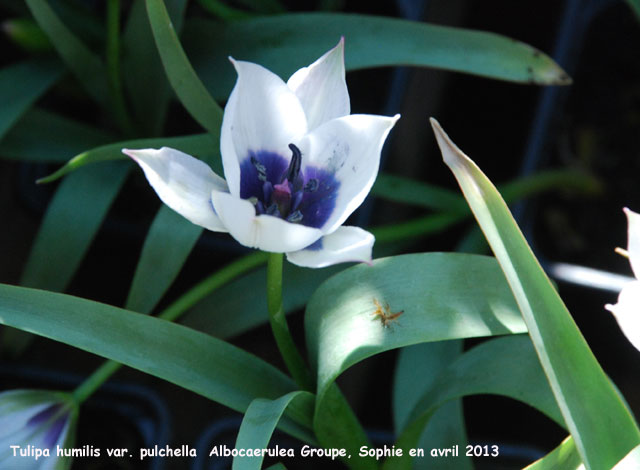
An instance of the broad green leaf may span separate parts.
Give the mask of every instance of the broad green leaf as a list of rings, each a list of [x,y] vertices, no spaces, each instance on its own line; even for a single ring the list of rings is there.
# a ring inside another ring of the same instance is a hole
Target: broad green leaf
[[[165,146],[174,148],[206,160],[206,156],[219,155],[219,135],[199,134],[191,136],[151,138],[129,140],[101,146],[81,153],[73,157],[62,167],[52,174],[39,180],[38,183],[46,183],[54,181],[67,174],[89,163],[122,159],[127,158],[122,152],[123,148],[137,149],[142,148],[158,148]],[[213,158],[208,162],[218,174],[222,174],[220,161]]]
[[[393,413],[395,434],[399,435],[410,419],[412,412],[424,394],[432,387],[440,372],[453,362],[462,352],[462,340],[457,340],[444,341],[418,344],[402,348],[399,353],[394,375],[393,390]],[[461,400],[453,400],[439,408],[429,420],[429,425],[422,433],[416,448],[448,448],[454,443],[463,448],[467,441],[466,430]],[[439,470],[472,470],[473,466],[469,457],[464,453],[453,459],[442,459],[438,463]],[[429,458],[414,459],[412,469],[430,468]]]
[[[540,266],[497,190],[475,164],[455,146],[436,121],[431,120],[446,163],[454,174],[507,279],[517,301],[542,365],[571,434],[586,466],[590,469],[609,469],[640,442],[640,431],[618,393],[598,363],[555,289]]]
[[[105,66],[100,59],[67,28],[46,0],[25,0],[37,23],[46,34],[63,61],[76,77],[95,101],[106,106],[108,100],[108,89]]]
[[[640,466],[640,446],[637,446],[624,457],[612,470],[637,470]]]
[[[163,0],[147,0],[146,4],[148,17],[156,44],[159,53],[167,76],[180,101],[195,120],[213,135],[219,135],[222,118],[222,110],[205,88],[190,63],[181,45],[165,6]]]
[[[450,400],[470,395],[485,394],[497,394],[518,400],[539,410],[560,425],[564,426],[562,417],[538,360],[535,350],[528,336],[519,335],[499,338],[483,343],[467,352],[443,370],[427,393],[425,393],[413,412],[412,421],[403,431],[396,443],[396,447],[405,449],[405,454],[401,457],[388,459],[383,466],[384,470],[411,469],[411,460],[407,449],[415,448],[422,430],[436,410],[442,405]],[[452,441],[447,447],[458,443]]]
[[[462,341],[449,340],[436,342],[422,343],[402,348],[399,353],[394,374],[392,403],[394,426],[394,430],[397,435],[407,424],[410,418],[410,414],[426,391],[431,388],[439,373],[462,353]]]
[[[205,19],[195,19],[186,24],[182,39],[195,69],[216,99],[226,99],[235,81],[235,72],[227,60],[228,55],[257,63],[286,79],[296,70],[311,63],[337,43],[342,35],[346,39],[345,58],[347,70],[400,65],[432,67],[523,83],[548,84],[566,84],[571,81],[564,71],[546,55],[526,44],[495,34],[384,17],[337,13],[298,13],[263,17],[223,24]]]
[[[313,412],[314,398],[312,394],[304,391],[298,391],[289,393],[275,400],[260,398],[253,400],[245,412],[238,434],[235,446],[236,449],[266,449],[273,433],[278,423],[288,406],[295,400],[299,401],[306,409],[310,416]],[[262,466],[263,456],[257,457],[238,456],[233,459],[232,470],[260,470]]]
[[[254,287],[264,285],[266,281],[266,268],[262,267],[218,289],[188,312],[181,323],[220,338],[227,338],[235,336],[267,322],[268,318],[266,291]],[[319,285],[331,276],[345,268],[340,265],[322,269],[313,269],[301,268],[285,262],[283,269],[283,305],[285,312],[290,313],[302,308]],[[233,312],[233,315],[226,316],[223,322],[211,315],[211,311]]]
[[[93,148],[111,141],[115,140],[114,136],[105,131],[36,107],[33,107],[22,116],[0,142],[0,157],[25,161],[66,162],[70,157],[88,148]]]
[[[22,285],[55,291],[65,290],[81,262],[121,187],[131,166],[121,162],[112,162],[87,168],[68,177],[61,183],[49,205],[33,245],[21,279]]]
[[[156,136],[161,134],[166,115],[168,103],[171,96],[171,90],[163,69],[149,24],[144,2],[133,2],[129,14],[122,37],[122,59],[123,81],[129,96],[132,110],[138,128],[143,130],[145,135]],[[167,0],[167,9],[172,22],[178,32],[181,30],[186,0]]]
[[[359,446],[363,444],[352,437],[360,430],[347,427],[348,422],[335,425],[335,407],[345,408],[333,398],[332,385],[338,375],[351,366],[373,355],[392,349],[425,342],[502,334],[520,333],[526,330],[512,296],[495,260],[486,257],[449,253],[430,253],[398,256],[375,260],[373,266],[359,265],[345,270],[326,281],[318,288],[309,301],[305,316],[305,329],[311,365],[317,375],[317,397],[314,424],[317,436],[322,445],[330,447],[344,447],[355,455]],[[386,328],[374,313],[377,308],[374,299],[384,308],[388,303],[390,312],[405,312]]]
[[[147,234],[126,302],[125,308],[139,312],[146,313],[151,312],[178,275],[189,254],[202,233],[203,228],[189,222],[164,204],[159,210]]]
[[[562,443],[551,452],[544,457],[538,460],[525,468],[524,470],[584,470],[584,465],[580,459],[580,455],[575,446],[575,442],[571,436],[568,436]]]
[[[15,286],[0,285],[0,323],[43,336],[110,359],[166,380],[243,413],[255,398],[275,399],[295,390],[294,382],[279,370],[260,359],[234,346],[205,334],[164,320],[71,296]],[[313,437],[308,431],[311,425],[310,417],[303,403],[292,402],[281,424],[283,429],[295,436],[313,442]]]
[[[0,69],[0,107],[0,140],[14,124],[32,105],[42,95],[61,77],[64,70],[59,61],[38,59],[27,61]]]

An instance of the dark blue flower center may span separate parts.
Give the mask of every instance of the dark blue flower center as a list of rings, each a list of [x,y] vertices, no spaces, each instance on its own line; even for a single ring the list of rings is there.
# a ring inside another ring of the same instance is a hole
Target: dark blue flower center
[[[241,164],[240,197],[251,201],[254,205],[257,215],[266,214],[278,217],[293,223],[299,223],[306,226],[318,228],[323,226],[333,212],[338,189],[340,184],[331,172],[309,165],[302,169],[302,152],[293,144],[289,144],[292,154],[289,161],[277,153],[265,151],[249,152],[248,157]]]

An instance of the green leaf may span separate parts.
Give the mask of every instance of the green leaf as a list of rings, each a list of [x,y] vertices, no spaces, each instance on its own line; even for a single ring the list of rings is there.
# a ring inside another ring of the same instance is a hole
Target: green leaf
[[[361,444],[352,437],[360,431],[356,428],[349,428],[346,422],[335,426],[335,416],[339,416],[333,408],[344,409],[344,405],[335,400],[331,387],[338,375],[351,366],[373,355],[392,349],[425,342],[502,334],[520,333],[526,330],[512,296],[495,260],[486,257],[449,253],[430,253],[398,256],[375,260],[373,266],[359,265],[345,270],[326,281],[315,292],[308,303],[305,318],[305,328],[310,359],[313,368],[317,373],[317,397],[314,424],[318,438],[322,445],[330,447],[344,447],[354,455]],[[405,312],[386,329],[374,314],[376,308],[374,298],[384,307],[388,302],[391,312]]]
[[[69,68],[94,100],[101,104],[106,105],[108,101],[108,87],[106,77],[106,70],[101,60],[67,28],[55,12],[45,0],[25,0],[37,23],[46,34],[63,61]]]
[[[144,2],[133,2],[122,38],[122,59],[123,81],[128,93],[137,125],[147,135],[155,136],[160,134],[165,120],[169,100],[172,95],[154,40],[147,15]],[[167,0],[167,7],[171,20],[177,31],[181,30],[183,17],[186,4],[186,0]]]
[[[579,453],[575,446],[575,442],[571,436],[568,436],[562,443],[551,452],[541,459],[538,460],[525,468],[524,470],[555,470],[559,469],[566,470],[584,470],[584,466],[581,461]]]
[[[287,468],[283,464],[279,462],[267,468],[266,470],[287,470]]]
[[[37,334],[113,360],[171,382],[243,413],[255,398],[275,399],[295,390],[295,385],[291,379],[270,364],[236,347],[205,334],[164,320],[71,296],[15,286],[0,285],[0,323]],[[309,431],[311,418],[304,403],[294,401],[289,406],[286,417],[281,422],[283,429],[304,440],[314,441]]]
[[[128,309],[144,313],[151,312],[178,275],[188,256],[204,229],[188,221],[163,204],[158,211],[146,237],[125,306]]]
[[[371,190],[371,194],[386,200],[406,204],[414,205],[436,210],[457,213],[468,214],[468,208],[460,195],[453,191],[433,185],[407,178],[389,174],[379,173],[374,185]]]
[[[2,25],[3,31],[12,42],[31,54],[40,54],[54,49],[47,37],[39,26],[30,18],[13,18],[3,21]]]
[[[547,84],[567,84],[571,81],[564,71],[546,55],[524,43],[492,33],[461,29],[385,17],[336,13],[298,13],[263,17],[223,24],[203,19],[194,19],[186,25],[182,39],[193,65],[215,99],[226,99],[235,81],[235,72],[226,58],[230,55],[236,58],[257,63],[286,78],[298,69],[311,63],[337,43],[342,35],[346,39],[345,56],[347,71],[384,66],[423,66],[468,73],[486,77],[524,83]]]
[[[289,393],[275,400],[270,400],[262,398],[258,398],[251,402],[243,418],[238,434],[235,449],[266,449],[273,433],[284,412],[294,400],[299,401],[301,406],[305,407],[309,416],[313,413],[314,397],[311,393],[300,391]],[[232,470],[260,470],[262,466],[263,456],[256,457],[238,456],[233,459]]]
[[[640,445],[637,446],[618,463],[612,470],[634,470],[640,468]]]
[[[568,427],[585,464],[590,469],[610,468],[640,442],[640,431],[618,393],[596,360],[558,294],[540,266],[497,190],[475,164],[455,146],[436,121],[431,120],[446,163],[454,174],[475,216],[500,264],[513,291],[550,384]]]
[[[81,262],[121,187],[131,166],[121,162],[113,162],[87,168],[68,177],[61,183],[49,205],[33,245],[21,279],[22,285],[56,291],[63,291],[68,285]]]
[[[164,146],[168,146],[198,157],[209,162],[217,174],[221,174],[221,162],[211,157],[219,154],[219,135],[203,134],[190,136],[137,139],[119,142],[98,147],[81,153],[72,158],[62,167],[52,174],[39,180],[38,183],[46,183],[54,181],[67,174],[89,163],[122,159],[127,158],[122,152],[123,148],[137,149],[142,148],[158,148]]]
[[[462,352],[462,341],[458,340],[444,341],[418,344],[400,349],[394,375],[393,390],[393,413],[395,434],[399,435],[409,422],[412,412],[426,392],[431,389],[439,374],[455,360]],[[452,400],[439,408],[429,420],[429,426],[423,431],[416,448],[449,448],[454,443],[463,448],[467,441],[466,429],[461,400]],[[453,459],[443,459],[437,463],[439,470],[472,470],[473,466],[470,458],[464,453]],[[418,459],[413,462],[413,468],[420,468],[420,463],[428,469],[430,459]]]
[[[264,285],[266,281],[266,268],[260,268],[226,285],[215,291],[204,300],[200,302],[185,315],[181,323],[220,338],[227,338],[235,336],[267,322],[268,318],[266,291],[262,289],[256,289],[255,285]],[[332,275],[342,270],[344,266],[337,266],[321,269],[311,269],[298,267],[285,262],[283,269],[283,306],[285,312],[290,313],[302,308],[306,303],[318,286]],[[211,311],[234,312],[222,321],[212,316]]]
[[[222,110],[205,88],[190,63],[180,43],[165,6],[163,0],[146,0],[147,12],[158,51],[168,78],[181,103],[196,121],[212,134],[219,135],[222,118]]]
[[[440,373],[430,390],[424,394],[412,414],[412,421],[404,430],[396,442],[396,447],[405,449],[404,456],[385,460],[384,470],[411,469],[411,459],[408,454],[408,449],[415,448],[422,430],[436,410],[442,405],[450,400],[470,395],[485,394],[497,394],[518,400],[539,410],[562,426],[565,426],[562,417],[538,360],[536,353],[528,336],[519,335],[499,338],[483,343],[467,352]],[[457,443],[452,441],[447,447]]]
[[[0,101],[2,105],[0,109],[0,140],[13,125],[32,105],[40,97],[61,77],[64,70],[59,61],[38,59],[23,62],[18,64],[5,67],[0,70]]]
[[[114,136],[104,131],[74,120],[34,107],[22,116],[0,142],[0,157],[25,161],[60,162],[66,162],[72,156],[87,148],[96,147],[115,140]]]

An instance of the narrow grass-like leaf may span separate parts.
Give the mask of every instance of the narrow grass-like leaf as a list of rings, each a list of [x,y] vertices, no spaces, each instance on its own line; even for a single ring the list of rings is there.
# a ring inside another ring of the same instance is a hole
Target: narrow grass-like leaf
[[[125,162],[112,162],[87,168],[68,177],[61,183],[49,205],[33,245],[21,279],[22,285],[55,291],[63,291],[68,285],[81,262],[121,187],[130,168]]]
[[[46,0],[25,0],[36,21],[45,33],[62,59],[94,100],[101,104],[106,105],[108,101],[108,87],[106,77],[106,71],[104,65],[98,57],[67,28]]]
[[[389,174],[380,173],[377,178],[371,192],[372,195],[394,202],[419,206],[431,209],[457,213],[468,213],[468,208],[463,199],[454,191],[414,180],[412,179]]]
[[[435,25],[385,17],[336,13],[296,13],[251,19],[223,24],[203,19],[190,21],[185,27],[183,41],[195,68],[216,99],[226,99],[235,80],[234,68],[225,60],[229,56],[258,63],[284,78],[288,78],[296,70],[311,63],[337,43],[341,36],[345,37],[346,70],[386,66],[424,66],[474,74],[487,77],[524,83],[547,84],[566,84],[571,81],[564,71],[546,55],[526,44],[496,34]]]
[[[0,109],[0,140],[25,111],[61,77],[64,69],[58,60],[44,60],[40,59],[27,61],[0,69]]]
[[[302,391],[289,393],[275,400],[260,398],[253,400],[247,409],[242,421],[238,434],[235,449],[266,449],[278,422],[289,405],[295,400],[306,408],[308,415],[313,413],[314,396],[310,393]],[[238,456],[233,459],[232,470],[260,470],[262,466],[263,456]]]
[[[0,157],[10,159],[26,161],[53,162],[62,163],[68,161],[69,157],[89,148],[97,147],[115,139],[113,135],[105,131],[33,106],[15,124],[0,142]]]
[[[199,134],[190,136],[137,139],[119,142],[98,147],[81,153],[72,158],[62,167],[52,174],[39,180],[38,183],[46,183],[54,181],[67,174],[89,163],[122,159],[127,157],[121,153],[123,148],[137,149],[142,148],[158,148],[165,146],[174,148],[198,157],[204,160],[214,155],[219,155],[219,135]],[[222,174],[220,159],[211,158],[208,162],[218,174]]]
[[[345,422],[335,426],[335,407],[346,408],[335,398],[341,398],[331,390],[338,375],[351,366],[373,355],[392,349],[424,342],[480,336],[526,332],[513,297],[495,260],[486,257],[449,253],[429,253],[377,259],[372,266],[360,265],[345,270],[326,281],[315,292],[308,303],[305,318],[305,328],[310,359],[317,376],[317,397],[314,425],[319,441],[328,447],[344,447],[354,455],[362,443],[353,438],[360,431],[356,428],[349,428]],[[388,321],[388,327],[384,326],[380,315],[374,315],[376,311],[387,314],[403,312],[397,319]]]
[[[163,0],[146,0],[147,12],[158,51],[168,78],[181,103],[196,121],[212,134],[218,135],[222,120],[222,110],[205,88],[190,63],[181,45],[164,4]]]
[[[23,17],[21,18],[13,18],[4,20],[2,24],[3,31],[12,42],[28,52],[34,54],[41,54],[53,50],[52,46],[46,35],[33,19]]]
[[[409,178],[380,173],[371,191],[372,194],[385,200],[437,210],[455,213],[469,213],[469,209],[463,197],[453,191]],[[598,181],[590,175],[579,172],[567,170],[547,170],[503,184],[497,187],[505,200],[510,203],[544,191],[556,188],[572,190],[587,194],[593,194],[601,191],[602,187]]]
[[[159,209],[146,237],[125,306],[128,309],[144,313],[151,312],[178,275],[188,256],[204,229],[188,221],[163,204]]]
[[[129,96],[135,120],[138,128],[143,130],[146,135],[155,136],[161,133],[171,92],[155,43],[150,27],[144,2],[133,2],[131,7],[122,38],[122,59],[123,81]],[[186,0],[166,0],[169,16],[177,32],[181,30]]]
[[[571,434],[586,466],[592,470],[610,468],[640,442],[640,431],[618,393],[596,360],[558,294],[540,266],[497,190],[475,164],[455,146],[436,121],[431,120],[446,164],[452,170],[514,293],[542,365]]]
[[[244,412],[255,398],[275,399],[295,390],[295,385],[289,377],[264,361],[236,347],[205,334],[164,320],[71,296],[38,290],[5,285],[0,285],[0,323],[34,333],[116,361],[176,384],[240,412]],[[308,431],[311,424],[306,405],[292,402],[286,414],[298,422],[285,417],[281,422],[283,429],[305,440],[314,440]]]
[[[551,452],[544,457],[538,460],[525,468],[524,470],[584,470],[584,465],[580,459],[580,455],[575,446],[575,442],[571,436],[568,436],[562,443]]]
[[[443,341],[417,344],[400,349],[395,370],[393,386],[393,413],[395,434],[398,436],[411,419],[411,414],[422,397],[433,385],[439,374],[461,354],[463,345],[461,340]],[[439,407],[429,421],[429,426],[422,432],[416,448],[450,448],[454,443],[463,448],[467,441],[466,429],[461,400],[454,400]],[[472,470],[473,466],[470,458],[464,453],[453,459],[439,459],[438,470]],[[430,468],[429,458],[415,460],[413,469]]]
[[[612,470],[637,470],[640,466],[640,445],[637,446],[624,457]]]
[[[539,363],[536,353],[528,336],[519,335],[500,338],[485,342],[462,355],[459,359],[450,364],[435,380],[433,386],[420,400],[412,414],[412,422],[403,430],[395,446],[406,450],[402,457],[386,459],[383,470],[411,470],[411,459],[407,450],[415,447],[422,430],[436,410],[442,405],[450,400],[470,395],[485,394],[496,394],[519,400],[539,410],[560,425],[564,426],[563,419]]]

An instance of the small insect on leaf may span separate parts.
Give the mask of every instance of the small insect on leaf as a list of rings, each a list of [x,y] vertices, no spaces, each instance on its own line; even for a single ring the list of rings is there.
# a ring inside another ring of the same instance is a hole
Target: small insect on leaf
[[[373,302],[376,307],[375,311],[372,314],[374,315],[375,319],[379,319],[381,322],[383,327],[387,328],[391,327],[392,323],[393,322],[397,321],[398,317],[404,313],[404,310],[396,312],[391,312],[389,304],[385,302],[384,307],[380,304],[380,302],[374,297]]]

